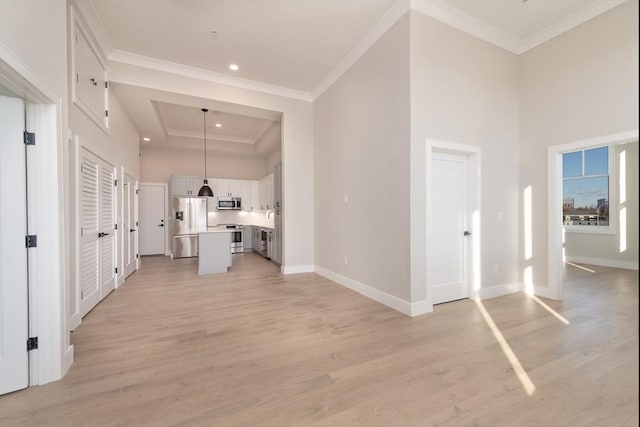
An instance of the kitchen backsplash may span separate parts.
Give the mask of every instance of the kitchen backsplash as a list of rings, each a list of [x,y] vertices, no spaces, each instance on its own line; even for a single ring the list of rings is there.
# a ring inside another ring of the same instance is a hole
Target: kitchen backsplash
[[[217,211],[217,212],[208,212],[208,225],[213,226],[219,224],[239,224],[250,225],[269,226],[273,227],[275,214],[271,213],[270,218],[267,218],[268,212],[254,212],[232,211]]]

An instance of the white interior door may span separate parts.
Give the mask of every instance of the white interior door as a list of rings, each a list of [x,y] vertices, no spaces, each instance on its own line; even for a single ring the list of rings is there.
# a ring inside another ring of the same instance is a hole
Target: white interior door
[[[22,135],[25,128],[25,107],[22,99],[0,96],[0,394],[11,392],[28,386],[28,359],[26,345],[28,334],[28,296],[27,251],[25,247],[25,237],[27,233],[25,147],[22,141]]]
[[[469,297],[468,251],[470,236],[464,236],[469,230],[469,206],[468,157],[463,155],[434,152],[431,161],[431,204],[429,213],[431,226],[427,242],[427,282],[431,286],[433,304],[441,303]]]
[[[165,235],[166,223],[165,212],[166,212],[164,187],[159,185],[141,184],[139,190],[138,200],[139,212],[139,243],[139,255],[148,255],[165,254]]]
[[[79,262],[81,290],[81,315],[83,316],[100,301],[100,265],[99,251],[100,247],[99,238],[100,229],[99,216],[100,207],[99,188],[99,181],[100,159],[83,148],[80,161],[80,257]]]
[[[115,288],[117,270],[116,259],[115,209],[114,199],[115,199],[114,185],[115,179],[115,171],[113,166],[103,161],[102,160],[100,170],[100,224],[101,236],[99,240],[100,247],[99,254],[101,266],[100,269],[101,274],[100,283],[100,299],[102,299]]]
[[[124,240],[123,244],[124,250],[124,273],[125,277],[129,276],[137,267],[136,259],[137,249],[137,235],[136,196],[137,184],[136,180],[127,174],[125,174],[123,187],[124,191],[123,200],[124,200],[123,211],[124,226],[123,231]]]

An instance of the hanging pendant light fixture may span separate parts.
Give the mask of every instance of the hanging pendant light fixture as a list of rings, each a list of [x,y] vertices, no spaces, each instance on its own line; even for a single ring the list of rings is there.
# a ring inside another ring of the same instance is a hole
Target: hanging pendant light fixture
[[[207,173],[207,159],[206,136],[206,113],[209,111],[205,107],[200,110],[203,112],[204,120],[204,132],[203,130],[204,138],[204,147],[205,169],[204,182],[198,193],[198,197],[213,197],[214,193],[208,184]]]

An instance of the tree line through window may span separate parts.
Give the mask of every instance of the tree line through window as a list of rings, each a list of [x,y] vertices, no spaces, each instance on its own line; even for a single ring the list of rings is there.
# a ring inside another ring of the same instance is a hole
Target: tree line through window
[[[601,147],[564,153],[562,157],[563,192],[563,222],[565,226],[584,226],[588,227],[609,226],[609,147]]]

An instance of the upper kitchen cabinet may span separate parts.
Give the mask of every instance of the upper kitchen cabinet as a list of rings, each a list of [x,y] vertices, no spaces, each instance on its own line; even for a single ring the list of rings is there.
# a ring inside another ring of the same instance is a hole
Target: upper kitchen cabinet
[[[171,195],[175,197],[197,197],[199,190],[203,184],[203,177],[191,176],[185,176],[173,175],[171,179]],[[209,185],[211,186],[213,180],[209,180]],[[214,192],[215,194],[215,187]]]
[[[244,187],[243,185],[245,181],[239,180],[235,180],[213,179],[213,186],[215,197],[244,197]]]
[[[99,54],[87,31],[72,10],[72,28],[71,33],[72,65],[72,102],[104,131],[109,134],[108,82],[105,63]]]

